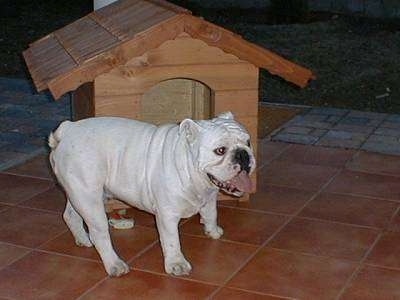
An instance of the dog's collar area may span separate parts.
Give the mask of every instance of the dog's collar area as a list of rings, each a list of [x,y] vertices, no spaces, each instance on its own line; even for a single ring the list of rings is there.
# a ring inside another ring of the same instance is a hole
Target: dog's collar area
[[[228,193],[240,196],[243,192],[239,190],[236,186],[229,181],[224,182],[217,179],[216,177],[209,173],[207,173],[208,176],[211,182],[217,187]]]

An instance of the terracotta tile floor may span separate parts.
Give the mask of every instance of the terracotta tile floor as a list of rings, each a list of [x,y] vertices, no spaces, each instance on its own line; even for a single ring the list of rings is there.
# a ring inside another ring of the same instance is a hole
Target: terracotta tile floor
[[[128,212],[136,219],[136,227],[130,230],[111,230],[113,242],[117,251],[133,268],[130,274],[117,279],[107,277],[95,249],[76,247],[61,217],[65,201],[63,192],[54,181],[44,156],[0,173],[0,299],[220,299],[400,299],[400,157],[349,150],[263,141],[259,145],[258,193],[252,196],[251,202],[224,201],[219,203],[219,222],[226,232],[218,242],[205,237],[197,216],[183,222],[180,229],[183,251],[194,267],[190,276],[180,278],[166,275],[163,270],[162,256],[152,215],[133,209]]]

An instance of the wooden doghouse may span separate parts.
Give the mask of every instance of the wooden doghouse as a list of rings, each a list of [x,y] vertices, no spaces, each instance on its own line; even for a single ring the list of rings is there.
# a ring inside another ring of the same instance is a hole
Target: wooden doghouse
[[[211,117],[223,111],[232,111],[238,120],[246,126],[252,135],[254,147],[257,143],[257,128],[259,73],[259,68],[263,68],[303,88],[313,76],[311,71],[287,60],[266,49],[258,46],[225,29],[192,15],[190,11],[162,0],[121,0],[94,12],[56,31],[33,43],[23,54],[38,91],[49,89],[56,100],[68,91],[73,91],[74,119],[96,116],[117,116],[137,119],[156,123],[175,122],[187,117],[198,119]]]

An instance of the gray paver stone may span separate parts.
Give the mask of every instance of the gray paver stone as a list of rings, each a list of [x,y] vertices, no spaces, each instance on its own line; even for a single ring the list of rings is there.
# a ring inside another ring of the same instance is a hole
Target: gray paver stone
[[[272,140],[275,141],[285,142],[296,143],[305,144],[309,145],[310,144],[314,144],[318,139],[318,138],[307,135],[294,134],[288,133],[279,133],[273,137]]]

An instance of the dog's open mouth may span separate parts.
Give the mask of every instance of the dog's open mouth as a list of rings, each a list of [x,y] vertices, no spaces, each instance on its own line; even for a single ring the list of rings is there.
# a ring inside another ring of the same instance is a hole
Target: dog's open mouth
[[[211,182],[220,189],[230,194],[232,194],[238,196],[242,195],[245,192],[251,192],[253,188],[251,180],[247,172],[245,171],[241,171],[240,173],[231,179],[227,181],[221,181],[219,180],[214,176],[208,173],[207,174]]]

